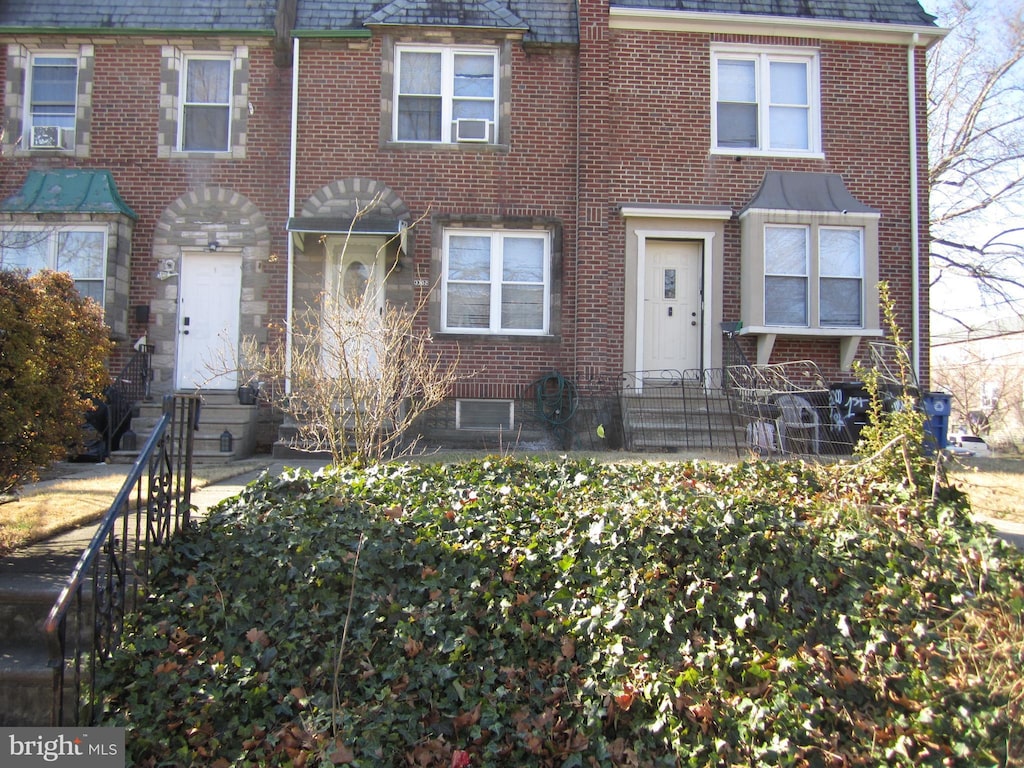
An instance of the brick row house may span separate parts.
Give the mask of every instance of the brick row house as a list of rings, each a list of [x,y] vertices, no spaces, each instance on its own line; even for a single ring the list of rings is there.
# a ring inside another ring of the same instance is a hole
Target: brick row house
[[[472,434],[513,433],[531,418],[523,404],[535,383],[556,372],[586,398],[614,382],[720,369],[738,354],[758,365],[810,358],[830,381],[846,380],[871,339],[883,337],[877,282],[888,281],[920,375],[927,381],[927,169],[925,123],[925,51],[943,32],[915,1],[797,3],[672,0],[528,0],[349,2],[301,0],[207,0],[202,3],[7,0],[0,9],[0,80],[4,81],[0,146],[0,256],[4,267],[69,269],[82,290],[101,302],[118,347],[117,367],[143,338],[152,352],[152,391],[235,391],[242,382],[231,372],[210,375],[208,357],[247,338],[270,342],[290,314],[345,280],[382,285],[381,300],[422,309],[419,323],[465,374],[427,427],[441,443]]]

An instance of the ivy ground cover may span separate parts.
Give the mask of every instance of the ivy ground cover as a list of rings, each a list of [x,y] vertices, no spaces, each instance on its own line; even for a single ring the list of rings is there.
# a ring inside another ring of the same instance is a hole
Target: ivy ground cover
[[[1020,622],[1024,566],[1019,554],[968,522],[964,497],[949,488],[937,499],[917,501],[900,486],[850,473],[848,468],[786,463],[597,464],[591,461],[496,459],[449,465],[390,464],[263,476],[164,551],[151,599],[100,679],[107,693],[104,723],[126,726],[131,765],[446,766],[705,766],[1010,765],[1022,760]]]

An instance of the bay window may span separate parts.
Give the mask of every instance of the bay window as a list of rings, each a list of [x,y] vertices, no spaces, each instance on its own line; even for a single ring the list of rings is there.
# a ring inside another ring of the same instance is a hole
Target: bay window
[[[863,248],[864,234],[862,228],[820,227],[819,235],[819,321],[822,326],[855,328],[863,326],[863,277],[864,269]]]
[[[14,270],[24,270],[31,274],[47,269],[69,273],[81,295],[93,299],[103,307],[105,285],[107,245],[106,240],[106,228],[67,229],[13,228],[0,230],[0,268]]]
[[[863,229],[856,227],[766,225],[764,233],[764,324],[768,326],[858,328],[863,327]],[[812,290],[811,275],[816,277],[816,290]]]

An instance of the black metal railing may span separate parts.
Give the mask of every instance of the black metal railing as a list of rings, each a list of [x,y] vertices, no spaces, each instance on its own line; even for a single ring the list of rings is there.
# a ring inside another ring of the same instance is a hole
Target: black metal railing
[[[118,448],[121,437],[128,427],[135,408],[138,403],[149,396],[152,354],[154,349],[153,345],[140,345],[111,384],[106,393],[107,419],[106,445],[107,455]]]
[[[559,418],[548,420],[563,449],[649,451],[658,452],[739,453],[741,449],[740,432],[728,390],[723,387],[721,369],[668,370],[623,372],[616,378],[570,382],[571,386],[552,386],[550,375],[530,388],[531,401],[536,391],[538,403]]]
[[[91,725],[97,716],[100,692],[96,688],[96,667],[119,645],[125,617],[136,609],[150,572],[153,551],[190,522],[193,438],[198,423],[198,395],[165,396],[163,412],[89,544],[80,557],[44,624],[54,670],[53,725]]]
[[[628,450],[705,452],[712,453],[739,453],[740,447],[734,413],[728,390],[723,388],[721,369],[693,369],[684,371],[666,370],[623,372],[619,394],[621,403],[624,443]]]

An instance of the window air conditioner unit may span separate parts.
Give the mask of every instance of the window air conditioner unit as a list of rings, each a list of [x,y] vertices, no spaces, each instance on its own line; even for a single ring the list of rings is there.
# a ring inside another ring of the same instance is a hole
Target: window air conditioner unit
[[[36,149],[66,149],[67,131],[59,126],[33,126],[31,133],[31,148]]]
[[[489,138],[489,132],[491,121],[484,119],[477,119],[459,118],[454,121],[455,125],[456,141],[461,142],[488,142]]]

